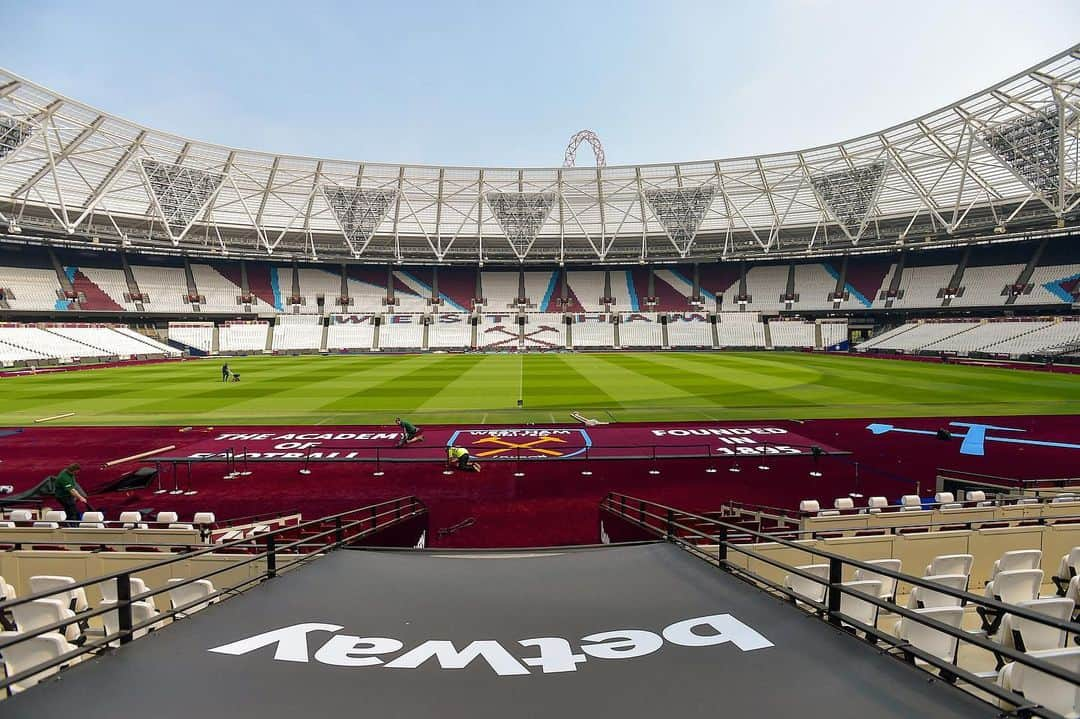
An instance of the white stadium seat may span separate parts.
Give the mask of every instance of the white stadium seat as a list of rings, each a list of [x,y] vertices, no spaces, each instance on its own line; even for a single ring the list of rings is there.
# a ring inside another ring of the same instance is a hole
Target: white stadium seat
[[[32,638],[23,640],[4,648],[2,662],[9,677],[62,657],[76,649],[60,633],[49,632]],[[11,693],[18,693],[57,673],[61,667],[57,666],[36,674],[29,678],[13,684],[9,687]],[[17,636],[18,632],[0,631],[0,640],[8,640]]]
[[[854,574],[855,581],[878,581],[880,586],[879,597],[888,601],[894,601],[895,597],[897,582],[896,578],[857,567]],[[882,559],[878,560],[869,560],[865,563],[898,573],[901,571],[902,563],[900,559]]]
[[[39,599],[14,606],[10,610],[16,625],[21,632],[28,632],[60,622],[71,621],[64,627],[63,633],[68,642],[75,643],[82,639],[83,633],[73,611],[67,607],[62,599]]]
[[[176,609],[208,597],[215,592],[214,586],[210,580],[199,580],[186,584],[180,585],[188,580],[180,578],[175,578],[168,581],[170,588],[168,592],[172,609]],[[185,616],[201,610],[218,601],[217,596],[206,602],[195,604],[182,610],[178,616]]]
[[[1011,614],[1006,614],[1000,624],[1000,629],[994,639],[1004,646],[1015,648],[1020,651],[1027,652],[1065,647],[1068,636],[1065,630],[1057,629],[1048,625]],[[1016,606],[1062,622],[1070,622],[1076,605],[1070,598],[1054,598],[1038,599],[1019,602]]]
[[[957,656],[958,638],[914,620],[903,617],[896,623],[894,631],[897,637],[910,643],[915,647],[947,662],[954,663]],[[963,618],[963,608],[954,606],[917,609],[913,610],[923,617],[935,620],[955,628],[959,629]]]
[[[799,597],[813,602],[820,603],[824,601],[829,571],[829,564],[813,564],[794,567],[817,577],[822,581],[817,581],[793,574],[786,575],[784,579],[784,586],[790,590]]]
[[[974,562],[974,556],[970,554],[954,554],[950,555],[940,555],[933,558],[931,562],[926,568],[924,576],[937,575],[960,575],[969,576]]]
[[[908,609],[915,609],[945,607],[961,607],[964,600],[960,597],[940,592],[921,586],[913,586],[908,603]],[[922,577],[925,581],[940,585],[960,592],[966,591],[968,576],[964,574],[950,574],[948,575],[933,575]]]
[[[1000,559],[994,561],[991,577],[992,581],[1000,572],[1027,569],[1035,569],[1040,567],[1042,556],[1041,550],[1015,550],[1004,552]]]
[[[1080,716],[1080,682],[1070,682],[1055,678],[1046,673],[1017,662],[1006,664],[998,676],[998,684],[1005,689],[1010,689],[1023,695],[1026,700],[1043,706],[1066,717],[1075,718]],[[1080,648],[1073,647],[1066,649],[1054,649],[1031,652],[1029,656],[1055,665],[1076,676],[1080,676]]]

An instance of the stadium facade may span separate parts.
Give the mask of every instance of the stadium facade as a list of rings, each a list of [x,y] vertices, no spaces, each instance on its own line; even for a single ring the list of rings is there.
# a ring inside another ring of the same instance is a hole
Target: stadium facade
[[[554,168],[498,168],[397,165],[279,155],[209,144],[146,128],[60,95],[8,71],[0,71],[0,227],[9,238],[209,256],[371,263],[465,264],[597,264],[685,262],[826,255],[954,245],[967,242],[1063,234],[1076,227],[1080,213],[1080,48],[1078,44],[985,90],[905,123],[832,145],[759,156],[652,165]]]

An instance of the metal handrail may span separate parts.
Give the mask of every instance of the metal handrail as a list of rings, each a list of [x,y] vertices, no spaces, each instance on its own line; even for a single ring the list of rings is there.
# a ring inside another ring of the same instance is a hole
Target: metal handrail
[[[1011,614],[1076,635],[1080,635],[1080,624],[1059,621],[1024,608],[951,588],[844,556],[777,538],[714,519],[645,500],[611,492],[601,503],[601,508],[665,539],[688,549],[696,556],[718,564],[721,568],[777,590],[826,614],[832,624],[849,619],[839,611],[841,594],[848,594],[904,617],[914,620],[986,650],[1066,681],[1075,682],[1076,676],[1055,665],[925,617],[913,611],[841,586],[842,568],[845,564],[954,597],[991,610],[1000,615]],[[729,544],[727,537],[729,531],[761,537],[771,542],[829,560],[830,574],[827,584],[816,576],[773,558],[748,549],[747,545]],[[812,602],[767,579],[727,561],[727,551],[733,550],[808,580],[827,585],[826,603]],[[717,544],[717,559],[676,534],[675,529]],[[713,525],[718,531],[710,534],[677,521],[675,517],[683,517]],[[1015,702],[1016,696],[1009,694],[999,695],[1000,689],[974,677],[975,685],[990,693]],[[957,666],[937,660],[929,663],[956,676]],[[889,637],[875,628],[872,633],[879,638]],[[646,522],[646,518],[658,520],[660,527]]]
[[[310,546],[315,539],[333,537],[333,541],[310,553],[297,555],[292,567],[320,556],[325,552],[345,546],[385,529],[426,513],[427,507],[414,496],[406,496],[260,534],[256,537],[208,546],[129,569],[111,573],[18,598],[0,602],[0,614],[12,607],[110,581],[117,581],[117,600],[115,606],[90,609],[78,613],[73,617],[27,631],[7,639],[0,639],[0,652],[4,648],[49,632],[60,631],[74,622],[84,621],[113,611],[118,611],[118,632],[84,643],[73,651],[0,680],[0,690],[48,669],[66,664],[78,657],[98,650],[117,640],[123,645],[132,641],[135,632],[183,614],[186,610],[226,594],[236,593],[238,589],[277,576],[277,555],[298,547]],[[131,604],[266,559],[266,571],[179,607],[161,611],[152,618],[134,625]],[[208,554],[221,553],[222,549],[255,549],[263,541],[267,550],[249,555],[240,560],[163,587],[132,595],[130,579],[132,575]],[[278,546],[275,539],[281,534],[307,528],[324,526],[332,521],[331,528]],[[350,535],[350,530],[368,524],[366,528]],[[344,518],[362,513],[359,518],[350,520]],[[392,518],[380,524],[380,518]]]

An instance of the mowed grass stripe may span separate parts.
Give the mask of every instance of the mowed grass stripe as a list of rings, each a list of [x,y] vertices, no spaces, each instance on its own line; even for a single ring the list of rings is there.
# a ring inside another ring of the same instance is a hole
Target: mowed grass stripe
[[[415,414],[423,422],[549,422],[574,409],[588,409],[620,420],[739,419],[1017,414],[1080,414],[1080,376],[964,366],[791,353],[627,353],[496,355],[375,355],[226,358],[243,379],[239,384],[220,383],[220,359],[122,367],[0,379],[0,424],[25,424],[34,418],[75,411],[65,424],[306,424],[311,423],[386,424],[395,413]],[[520,383],[524,392],[525,410],[515,408]]]

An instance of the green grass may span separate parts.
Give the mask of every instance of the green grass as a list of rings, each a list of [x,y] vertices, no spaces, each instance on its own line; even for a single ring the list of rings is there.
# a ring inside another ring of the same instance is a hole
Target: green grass
[[[1080,414],[1080,376],[1003,369],[796,353],[609,353],[602,354],[330,356],[228,358],[231,366],[243,376],[240,384],[221,384],[217,359],[132,366],[0,379],[0,425],[25,425],[34,419],[75,411],[75,416],[49,424],[100,425],[329,424],[387,424],[397,412],[421,422],[489,422],[502,423],[567,421],[570,410],[617,421],[944,416],[963,415]]]

